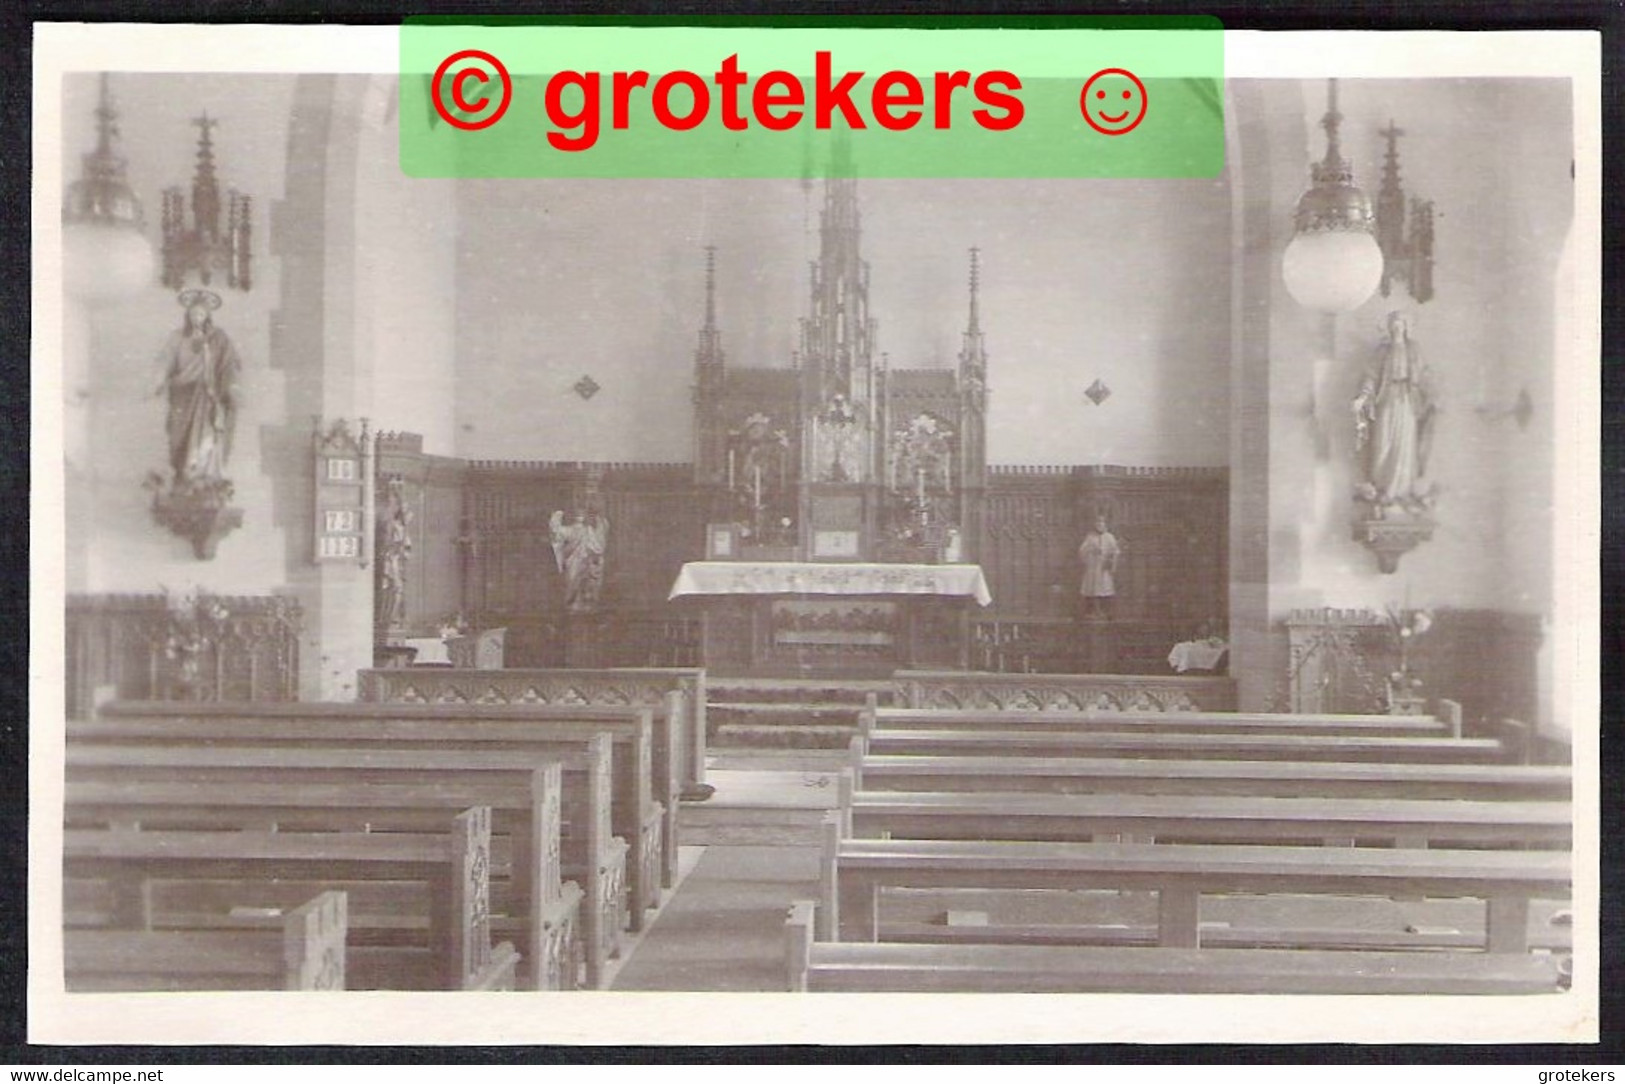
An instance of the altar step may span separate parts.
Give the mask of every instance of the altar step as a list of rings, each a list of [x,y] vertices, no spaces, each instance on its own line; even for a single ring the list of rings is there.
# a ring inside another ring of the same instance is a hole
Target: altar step
[[[893,685],[888,681],[792,678],[726,678],[707,682],[708,745],[717,750],[843,750],[858,731],[859,715],[868,697],[872,695],[882,704],[892,703]]]
[[[857,733],[861,705],[825,703],[710,703],[707,708],[709,728],[708,746],[715,750],[748,749],[778,749],[833,750],[844,749]]]
[[[896,688],[892,680],[790,677],[719,677],[712,675],[707,682],[707,705],[725,704],[729,702],[824,703],[841,703],[861,706],[869,694],[875,694],[882,704],[888,703]]]

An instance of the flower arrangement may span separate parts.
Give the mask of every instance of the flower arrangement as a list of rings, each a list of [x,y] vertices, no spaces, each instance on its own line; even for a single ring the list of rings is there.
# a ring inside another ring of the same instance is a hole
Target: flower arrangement
[[[1429,610],[1400,608],[1389,606],[1386,615],[1386,623],[1398,665],[1388,676],[1388,703],[1391,711],[1420,711],[1416,706],[1422,699],[1423,680],[1412,671],[1411,651],[1433,625],[1433,617]]]
[[[172,595],[166,587],[163,591],[167,612],[167,623],[162,648],[165,659],[170,663],[175,699],[200,699],[202,691],[202,657],[209,649],[217,647],[231,613],[217,597],[200,589],[188,594]]]

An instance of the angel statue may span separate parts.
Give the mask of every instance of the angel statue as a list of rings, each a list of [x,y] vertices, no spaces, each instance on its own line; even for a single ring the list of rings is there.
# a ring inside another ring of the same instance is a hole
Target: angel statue
[[[1431,487],[1423,487],[1436,413],[1417,345],[1412,341],[1407,319],[1398,311],[1388,313],[1387,337],[1380,349],[1377,364],[1366,376],[1352,404],[1356,429],[1356,450],[1362,476],[1357,489],[1360,497],[1373,505],[1379,515],[1392,506],[1414,511],[1426,507],[1431,499]]]
[[[550,518],[551,541],[559,571],[564,576],[566,609],[571,612],[590,612],[597,609],[604,576],[604,557],[609,526],[607,519],[595,510],[586,512],[576,511],[568,524],[563,511],[555,511]]]

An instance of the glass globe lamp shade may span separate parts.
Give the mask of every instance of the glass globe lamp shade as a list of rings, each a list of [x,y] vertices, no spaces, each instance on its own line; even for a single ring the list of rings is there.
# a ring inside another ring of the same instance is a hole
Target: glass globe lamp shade
[[[95,113],[97,133],[96,149],[82,156],[82,176],[67,187],[62,205],[64,284],[69,295],[84,301],[98,302],[127,297],[154,282],[156,265],[153,249],[143,232],[143,207],[126,179],[126,162],[117,152],[117,114],[112,101],[107,74],[102,73],[99,102]]]
[[[100,303],[129,297],[156,282],[156,260],[152,245],[136,226],[102,221],[83,221],[63,224],[64,282],[69,295],[82,301]]]
[[[1359,229],[1329,229],[1295,234],[1284,254],[1282,272],[1287,291],[1299,304],[1313,310],[1329,313],[1344,313],[1358,308],[1373,295],[1380,281],[1384,264],[1382,252],[1371,232]]]

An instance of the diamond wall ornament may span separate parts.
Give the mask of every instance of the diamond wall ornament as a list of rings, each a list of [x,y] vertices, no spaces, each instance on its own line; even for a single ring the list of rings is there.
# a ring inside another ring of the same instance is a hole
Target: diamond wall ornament
[[[1110,388],[1097,378],[1084,393],[1096,406],[1100,405],[1112,394]]]
[[[573,385],[573,389],[583,400],[589,400],[601,390],[600,385],[589,375],[584,375]]]

